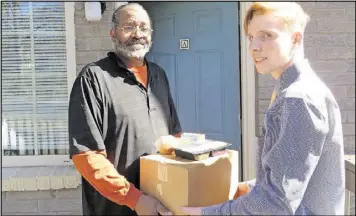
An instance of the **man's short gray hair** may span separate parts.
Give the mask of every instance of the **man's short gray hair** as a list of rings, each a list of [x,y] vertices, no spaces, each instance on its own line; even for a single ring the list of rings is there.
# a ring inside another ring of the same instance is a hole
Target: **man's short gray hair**
[[[129,3],[120,6],[115,10],[112,16],[112,29],[118,26],[119,24],[119,19],[121,10],[126,9],[140,9],[144,11],[145,11],[149,18],[150,24],[151,25],[152,25],[150,17],[148,14],[148,13],[143,6],[137,3]]]

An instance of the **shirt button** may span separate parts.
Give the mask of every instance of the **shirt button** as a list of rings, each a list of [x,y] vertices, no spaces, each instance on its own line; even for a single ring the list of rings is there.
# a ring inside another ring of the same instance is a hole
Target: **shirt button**
[[[151,108],[151,111],[156,111],[156,108]]]

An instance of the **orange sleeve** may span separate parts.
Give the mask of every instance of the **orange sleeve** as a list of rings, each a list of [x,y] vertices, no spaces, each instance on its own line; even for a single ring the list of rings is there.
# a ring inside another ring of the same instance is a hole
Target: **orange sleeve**
[[[125,177],[119,174],[112,163],[107,159],[105,151],[89,151],[74,155],[73,154],[72,158],[74,165],[78,171],[97,191],[110,200],[121,205],[125,205],[129,207],[133,210],[139,198],[142,194],[142,192],[136,188],[133,184],[127,181]]]

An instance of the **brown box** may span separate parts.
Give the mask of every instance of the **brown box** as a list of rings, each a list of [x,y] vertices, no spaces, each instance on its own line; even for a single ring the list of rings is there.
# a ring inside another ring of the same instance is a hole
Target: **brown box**
[[[172,211],[174,215],[184,215],[179,209],[182,206],[191,206],[198,207],[215,205],[226,201],[232,199],[237,189],[239,172],[238,155],[238,151],[229,150],[226,154],[213,157],[199,161],[193,161],[184,159],[171,155],[149,155],[140,158],[140,189],[147,194],[152,196],[159,200],[166,207]]]

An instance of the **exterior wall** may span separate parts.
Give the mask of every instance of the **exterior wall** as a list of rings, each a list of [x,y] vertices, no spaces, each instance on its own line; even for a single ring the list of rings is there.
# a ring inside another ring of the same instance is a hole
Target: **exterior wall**
[[[102,19],[98,22],[88,22],[85,17],[84,2],[76,2],[75,5],[74,21],[75,23],[75,35],[76,57],[77,67],[76,72],[79,73],[82,68],[87,64],[100,59],[106,56],[107,52],[112,51],[114,48],[113,42],[110,38],[109,33],[111,26],[111,17],[115,6],[114,2],[106,2],[106,9],[102,16]]]
[[[306,29],[305,42],[305,48],[306,56],[319,76],[329,87],[333,93],[341,109],[344,138],[345,154],[355,154],[355,2],[299,2],[301,5],[310,16],[311,20]],[[263,120],[264,114],[268,107],[271,94],[273,90],[274,80],[269,76],[262,76],[258,75],[258,86],[256,90],[256,110],[258,114],[256,134],[260,135],[260,130]]]
[[[48,190],[41,191],[13,192],[2,192],[2,214],[5,215],[82,215],[81,200],[81,188],[79,187],[75,189]]]
[[[1,200],[2,204],[0,208],[3,215],[82,215],[81,187],[73,189],[44,190],[36,191],[6,191],[2,190]],[[95,22],[91,23],[87,21],[85,17],[84,2],[75,2],[75,11],[74,15],[75,33],[76,63],[77,63],[76,72],[77,74],[86,64],[100,59],[106,56],[107,52],[113,50],[113,44],[110,38],[109,33],[111,26],[111,16],[115,7],[115,2],[106,2],[106,9],[100,22]]]

